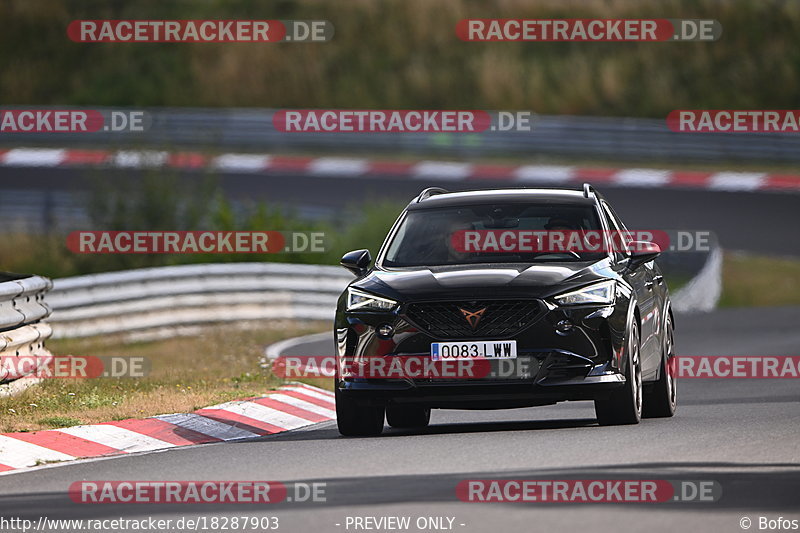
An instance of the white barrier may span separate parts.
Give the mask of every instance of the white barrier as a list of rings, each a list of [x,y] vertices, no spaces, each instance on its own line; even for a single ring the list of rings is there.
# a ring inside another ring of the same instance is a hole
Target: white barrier
[[[9,393],[12,389],[8,384],[36,370],[36,366],[14,364],[14,358],[31,357],[31,361],[43,363],[49,360],[50,355],[44,346],[44,341],[52,335],[51,326],[41,321],[49,316],[51,310],[44,300],[45,293],[53,286],[49,279],[39,276],[19,277],[15,275],[0,274],[0,396]]]
[[[212,323],[275,319],[332,320],[338,296],[353,276],[340,267],[273,263],[230,263],[161,267],[57,279],[48,300],[54,310],[51,320],[56,327],[54,337],[60,338],[143,332],[166,328],[178,329]]]

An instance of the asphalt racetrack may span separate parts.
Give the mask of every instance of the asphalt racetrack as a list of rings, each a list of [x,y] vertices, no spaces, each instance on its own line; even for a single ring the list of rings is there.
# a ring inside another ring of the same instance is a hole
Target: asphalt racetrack
[[[751,191],[733,192],[693,189],[615,187],[597,183],[598,189],[616,209],[629,228],[641,230],[709,230],[717,234],[721,247],[731,250],[742,250],[781,256],[800,256],[800,246],[795,225],[786,222],[797,219],[799,196],[795,193]],[[446,180],[417,179],[381,175],[357,177],[338,176],[329,177],[277,172],[261,173],[218,173],[216,181],[230,198],[245,201],[263,201],[325,216],[333,216],[349,206],[356,212],[364,202],[391,200],[400,204],[410,201],[426,186],[441,186],[453,190],[519,187],[536,185],[498,180],[473,180],[451,183]],[[22,168],[0,167],[0,191],[40,195],[47,191],[54,195],[87,194],[97,180],[112,186],[125,183],[127,190],[134,190],[148,171],[128,169],[100,170],[86,170],[69,168]],[[192,191],[203,178],[202,174],[188,171],[179,173],[182,185]]]
[[[416,432],[387,429],[379,438],[341,438],[332,421],[298,431],[252,440],[205,445],[44,468],[0,477],[0,512],[2,516],[64,518],[172,518],[206,516],[279,516],[280,531],[317,532],[356,531],[354,517],[410,516],[413,532],[420,517],[452,517],[452,530],[465,532],[538,531],[742,531],[739,521],[749,517],[752,530],[758,530],[760,517],[800,519],[800,382],[796,379],[683,379],[679,381],[679,409],[673,419],[648,419],[636,426],[598,427],[590,402],[563,403],[555,406],[499,411],[434,411],[430,428]],[[455,488],[460,480],[495,479],[632,479],[714,481],[721,490],[718,501],[647,503],[467,503],[457,499]],[[326,502],[285,502],[268,505],[116,504],[76,504],[66,494],[69,485],[78,480],[270,480],[286,484],[325,482]],[[800,355],[799,307],[722,311],[701,315],[676,317],[676,347],[679,355]],[[296,347],[289,353],[313,355],[330,354],[333,343],[324,341]]]

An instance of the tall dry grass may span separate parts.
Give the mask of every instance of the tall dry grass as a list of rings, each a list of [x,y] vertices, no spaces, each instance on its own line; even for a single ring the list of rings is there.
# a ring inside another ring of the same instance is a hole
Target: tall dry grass
[[[0,18],[6,23],[0,39],[0,102],[92,105],[213,106],[530,109],[540,113],[641,116],[661,117],[675,108],[796,108],[800,85],[800,47],[796,38],[800,24],[800,3],[771,0],[571,0],[563,1],[389,0],[266,2],[239,0],[212,2],[143,0],[135,2],[28,0],[9,0],[0,4]],[[337,30],[333,41],[325,44],[77,44],[66,40],[66,23],[77,18],[264,18],[329,19]],[[551,18],[581,17],[626,18],[715,18],[723,24],[722,40],[712,43],[464,43],[455,38],[455,22],[464,17]]]

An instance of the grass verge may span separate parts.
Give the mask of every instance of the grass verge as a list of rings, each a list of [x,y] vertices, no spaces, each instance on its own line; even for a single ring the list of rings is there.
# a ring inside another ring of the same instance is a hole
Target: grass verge
[[[329,329],[328,323],[290,324],[274,327],[231,332],[230,328],[214,327],[199,336],[125,344],[118,342],[113,344],[98,338],[53,340],[47,343],[52,353],[92,356],[142,356],[149,359],[151,372],[144,378],[49,379],[12,397],[0,398],[0,432],[30,431],[104,422],[178,412],[187,412],[218,403],[260,395],[283,382],[259,365],[263,353],[263,346],[282,339]],[[325,380],[313,380],[312,384],[326,386]]]
[[[722,291],[719,307],[754,307],[800,305],[800,260],[792,258],[780,258],[735,252],[728,252],[724,255],[722,274]]]

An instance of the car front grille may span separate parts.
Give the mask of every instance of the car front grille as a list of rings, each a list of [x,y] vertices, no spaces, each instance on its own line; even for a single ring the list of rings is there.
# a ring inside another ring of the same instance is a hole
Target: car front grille
[[[442,339],[489,338],[510,338],[544,314],[546,308],[537,300],[478,300],[473,301],[424,302],[409,304],[405,312],[407,318],[420,329],[434,337]]]

